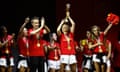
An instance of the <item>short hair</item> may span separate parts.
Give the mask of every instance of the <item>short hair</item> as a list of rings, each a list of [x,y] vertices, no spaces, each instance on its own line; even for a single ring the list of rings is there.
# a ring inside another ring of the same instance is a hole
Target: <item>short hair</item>
[[[35,16],[31,19],[31,21],[32,23],[34,19],[35,21],[35,19],[39,20],[39,17]]]

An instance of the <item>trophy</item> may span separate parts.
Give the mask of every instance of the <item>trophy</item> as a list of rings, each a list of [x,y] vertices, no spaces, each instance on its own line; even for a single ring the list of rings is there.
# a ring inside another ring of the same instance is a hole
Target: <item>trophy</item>
[[[67,3],[66,6],[66,15],[65,22],[68,22],[68,18],[70,14],[70,3]]]

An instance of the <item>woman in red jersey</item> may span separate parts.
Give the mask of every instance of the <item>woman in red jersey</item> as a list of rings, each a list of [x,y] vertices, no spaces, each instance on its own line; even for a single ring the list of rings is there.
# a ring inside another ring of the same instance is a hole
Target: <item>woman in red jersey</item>
[[[1,26],[0,29],[1,32],[0,37],[0,50],[1,54],[0,57],[0,72],[7,72],[5,71],[10,72],[12,72],[14,64],[14,59],[11,52],[11,48],[13,47],[14,43],[13,36],[14,38],[15,34],[11,35],[8,35],[8,32],[6,27],[5,26]]]
[[[59,72],[60,68],[60,50],[59,43],[57,41],[57,37],[56,33],[52,33],[50,36],[50,43],[48,45],[49,50],[48,53],[48,64],[49,72]]]
[[[83,61],[83,65],[82,69],[83,67],[83,72],[92,72],[93,70],[93,69],[92,65],[93,67],[92,62],[92,52],[91,48],[90,50],[88,46],[90,42],[92,42],[91,38],[91,34],[90,31],[86,31],[86,36],[87,38],[80,41],[81,50],[83,51],[83,56],[84,54]]]
[[[61,63],[61,67],[60,72],[64,72],[66,65],[70,64],[68,65],[70,65],[70,69],[72,72],[76,72],[76,63],[77,63],[75,54],[75,50],[74,37],[75,24],[71,17],[70,18],[70,14],[68,11],[66,14],[66,18],[69,20],[72,25],[73,26],[69,26],[67,23],[66,21],[65,23],[65,19],[63,19],[57,29],[57,34],[59,35],[60,39],[60,45],[61,55],[60,59]]]
[[[29,60],[28,62],[29,54],[29,50],[28,37],[28,32],[26,27],[25,29],[26,24],[28,23],[30,19],[28,18],[26,18],[24,23],[20,28],[18,35],[17,41],[18,41],[19,55],[18,63],[17,67],[19,70],[19,72],[29,72],[30,71],[29,66]]]
[[[92,48],[93,50],[93,59],[94,65],[96,72],[105,72],[105,64],[107,59],[106,58],[106,48],[105,44],[106,44],[105,40],[105,36],[110,28],[112,27],[112,24],[109,24],[107,28],[106,28],[104,32],[101,32],[99,27],[95,25],[93,26],[92,26],[91,30],[93,42],[90,44],[89,43],[89,48]]]
[[[41,25],[39,28],[40,23],[38,22],[40,21],[38,17],[35,17],[31,19],[31,21],[33,28],[29,29],[28,32],[29,45],[29,49],[30,63],[30,72],[36,72],[37,68],[38,70],[38,72],[44,72],[44,65],[45,53],[45,49],[44,48],[45,42],[42,38],[44,34],[46,34],[50,32],[49,28],[45,25],[45,20],[42,16],[41,21]]]

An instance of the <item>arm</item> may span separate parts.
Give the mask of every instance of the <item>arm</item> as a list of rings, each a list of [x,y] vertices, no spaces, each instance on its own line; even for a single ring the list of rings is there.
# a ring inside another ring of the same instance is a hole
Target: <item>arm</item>
[[[18,35],[18,38],[22,35],[23,31],[24,28],[29,21],[30,19],[28,16],[26,19],[25,17],[25,22],[24,23],[20,28]]]
[[[72,25],[70,29],[71,32],[74,33],[75,27],[75,23],[71,17],[70,18],[70,13],[69,12],[65,13],[67,14],[67,17]]]
[[[46,34],[50,32],[50,30],[46,24],[44,27],[45,28],[43,33]]]
[[[31,32],[30,31],[30,35],[33,35],[40,31],[44,26],[45,22],[44,18],[42,16],[41,21],[41,26],[37,29]]]
[[[104,44],[100,42],[98,42],[94,44],[93,45],[90,41],[88,44],[88,48],[91,49],[92,49],[97,46],[102,45]]]
[[[111,43],[109,43],[108,46],[108,53],[107,58],[109,59],[111,55]]]
[[[57,28],[57,33],[60,37],[61,33],[61,29],[64,22],[64,18],[60,23],[58,27]]]
[[[109,31],[112,26],[112,24],[109,24],[105,30],[104,31],[104,35],[106,35],[108,31]]]
[[[13,33],[11,38],[8,40],[7,40],[2,43],[0,41],[0,47],[2,47],[6,45],[9,41],[13,40],[13,39],[15,35],[14,33]]]

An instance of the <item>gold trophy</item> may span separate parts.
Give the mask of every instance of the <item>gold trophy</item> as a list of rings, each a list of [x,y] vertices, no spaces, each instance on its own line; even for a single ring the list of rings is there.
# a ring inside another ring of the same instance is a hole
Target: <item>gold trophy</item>
[[[68,22],[68,18],[70,14],[69,9],[70,11],[70,4],[68,2],[66,5],[66,15],[65,22]]]
[[[69,12],[70,8],[70,3],[67,3],[66,6],[66,12]]]

